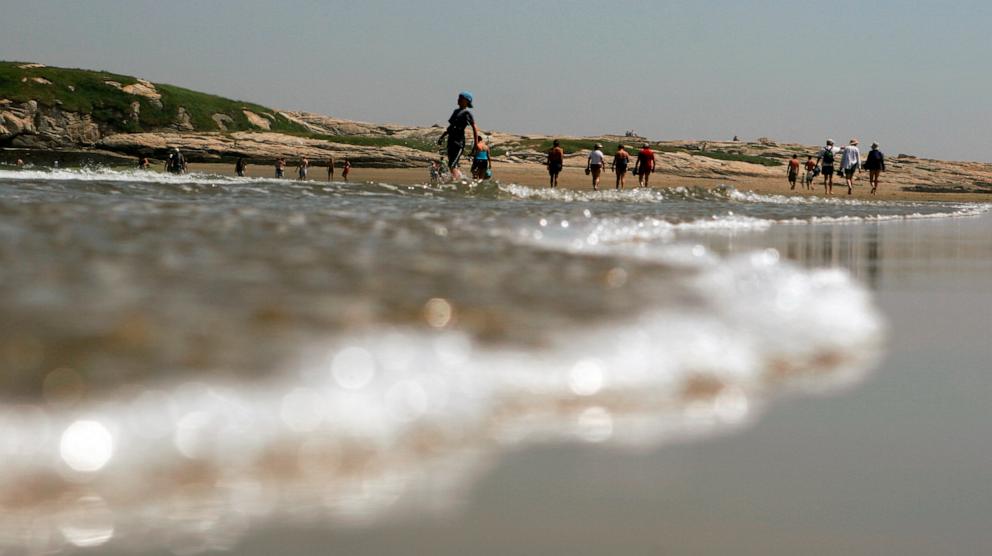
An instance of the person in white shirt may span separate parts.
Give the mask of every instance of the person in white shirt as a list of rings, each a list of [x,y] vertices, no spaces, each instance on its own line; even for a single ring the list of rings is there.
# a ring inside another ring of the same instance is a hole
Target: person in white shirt
[[[586,171],[587,175],[591,173],[593,189],[595,191],[599,190],[600,177],[604,166],[605,156],[602,151],[603,145],[598,143],[588,157]]]
[[[856,171],[861,171],[861,162],[860,151],[858,147],[859,142],[857,138],[852,138],[848,146],[844,147],[841,162],[841,167],[844,173],[846,183],[848,190],[848,195],[853,194],[853,177]]]

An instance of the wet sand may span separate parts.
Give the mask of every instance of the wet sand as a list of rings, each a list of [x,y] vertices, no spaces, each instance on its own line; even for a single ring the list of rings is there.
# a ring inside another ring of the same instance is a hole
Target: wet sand
[[[781,179],[741,176],[729,176],[723,179],[697,178],[658,173],[651,175],[650,184],[654,189],[684,186],[710,188],[726,184],[744,191],[753,191],[757,193],[808,196],[824,196],[822,178],[817,178],[812,191],[800,190],[790,191],[784,171]],[[914,201],[992,202],[992,196],[972,193],[948,193],[905,191],[883,174],[877,195],[870,195],[867,173],[861,173],[855,183],[852,198],[865,199]],[[371,181],[402,185],[426,183],[429,179],[429,169],[389,169],[352,167],[348,180],[357,182]],[[530,163],[495,164],[495,178],[503,183],[513,183],[534,187],[548,187],[549,178],[544,166]],[[559,179],[559,185],[564,188],[578,190],[591,190],[591,180],[580,167],[565,167]],[[190,170],[226,175],[235,175],[233,164],[195,163],[190,165]],[[247,171],[248,177],[273,177],[275,171],[271,166],[249,165]],[[326,166],[315,166],[310,168],[308,180],[327,181]],[[833,197],[848,198],[843,179],[835,179]],[[603,174],[601,185],[603,189],[615,187],[614,173]],[[637,187],[637,177],[627,173],[626,189]],[[285,175],[289,179],[296,178],[296,166],[288,166]],[[335,171],[334,180],[342,180],[341,170],[339,166]]]

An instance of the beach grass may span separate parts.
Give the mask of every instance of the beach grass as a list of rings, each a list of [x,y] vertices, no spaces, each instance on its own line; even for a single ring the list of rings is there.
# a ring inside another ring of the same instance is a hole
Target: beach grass
[[[90,114],[97,123],[114,130],[125,132],[151,131],[175,126],[181,106],[188,115],[190,123],[196,131],[220,131],[212,116],[220,114],[230,119],[225,122],[226,131],[247,131],[258,130],[243,112],[249,110],[268,120],[271,131],[306,133],[306,127],[285,117],[277,111],[256,104],[198,92],[172,85],[155,83],[154,88],[162,95],[158,102],[144,96],[128,94],[107,82],[113,82],[125,86],[137,83],[138,78],[108,72],[52,67],[21,67],[29,65],[21,62],[0,62],[0,98],[18,102],[36,101],[43,107],[58,107],[68,112]],[[130,117],[133,102],[139,103],[139,117],[135,119]]]

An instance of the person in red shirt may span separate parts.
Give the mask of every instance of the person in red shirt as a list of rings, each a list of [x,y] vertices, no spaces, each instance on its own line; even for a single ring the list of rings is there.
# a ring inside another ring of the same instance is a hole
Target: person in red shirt
[[[656,158],[648,143],[644,143],[643,147],[638,153],[637,160],[635,164],[635,172],[638,176],[638,182],[641,187],[649,187],[649,179],[650,175],[655,169]]]
[[[798,155],[794,154],[788,165],[788,180],[790,184],[790,190],[794,190],[797,182],[800,165],[798,158]]]

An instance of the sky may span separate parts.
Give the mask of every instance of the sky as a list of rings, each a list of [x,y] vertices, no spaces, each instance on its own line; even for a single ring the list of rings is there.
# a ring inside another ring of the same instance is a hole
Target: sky
[[[652,139],[752,140],[761,137],[813,145],[859,137],[863,147],[877,140],[888,155],[905,154],[957,160],[992,161],[992,2],[967,0],[951,2],[900,0],[765,1],[727,0],[593,2],[585,0],[495,1],[179,0],[0,0],[0,59],[112,71],[287,110],[303,110],[370,122],[427,125],[446,122],[461,89],[474,92],[476,118],[482,129],[524,133],[595,135],[633,130]]]

